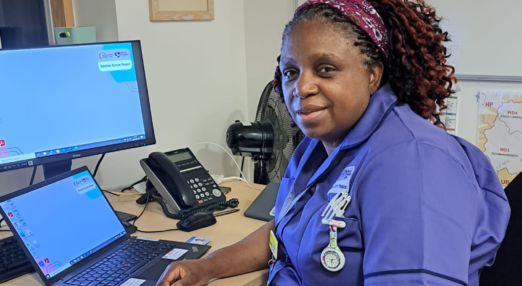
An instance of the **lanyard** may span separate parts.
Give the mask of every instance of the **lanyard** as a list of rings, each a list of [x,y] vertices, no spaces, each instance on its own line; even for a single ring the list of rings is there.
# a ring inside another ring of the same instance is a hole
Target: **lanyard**
[[[311,183],[306,187],[304,191],[294,198],[292,202],[285,208],[287,209],[282,210],[282,214],[279,216],[279,220],[275,226],[275,229],[277,229],[282,220],[290,211],[300,200],[310,189],[316,185],[318,181],[330,174],[333,170],[341,161],[345,156],[348,150],[349,149],[341,149],[336,155],[325,171],[320,175]],[[293,185],[289,194],[290,196],[293,191]],[[295,180],[293,184],[295,186]]]
[[[340,149],[332,161],[324,172],[320,175],[311,183],[306,187],[304,191],[294,198],[290,204],[282,212],[280,216],[278,216],[279,220],[276,224],[274,229],[277,230],[277,229],[284,217],[286,217],[290,211],[310,189],[318,183],[322,179],[331,173],[335,167],[340,164],[341,161],[345,156],[349,149],[353,148],[367,141],[382,125],[391,112],[396,106],[402,104],[398,101],[395,101],[387,110],[376,127],[371,133],[366,140],[358,143],[357,145],[351,146],[351,148]],[[289,193],[289,197],[293,191],[293,185]],[[293,184],[295,186],[295,180]]]

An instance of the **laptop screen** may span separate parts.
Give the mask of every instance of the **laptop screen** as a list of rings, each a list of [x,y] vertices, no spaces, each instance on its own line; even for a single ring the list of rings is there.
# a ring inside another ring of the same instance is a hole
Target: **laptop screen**
[[[0,206],[7,215],[7,219],[14,225],[14,229],[20,236],[43,273],[49,279],[96,252],[102,248],[126,234],[125,230],[88,170],[71,176],[6,201],[0,202]]]

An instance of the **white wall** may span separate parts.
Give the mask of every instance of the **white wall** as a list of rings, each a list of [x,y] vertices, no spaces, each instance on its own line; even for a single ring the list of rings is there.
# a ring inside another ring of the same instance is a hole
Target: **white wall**
[[[444,17],[443,27],[449,31],[455,42],[452,56],[450,61],[455,64],[458,74],[510,75],[515,76],[522,76],[522,57],[518,56],[522,45],[522,35],[519,31],[520,25],[519,20],[522,7],[522,1],[516,0],[500,0],[496,1],[480,0],[461,0],[457,1],[439,0],[428,0],[428,2],[437,8],[438,13]]]
[[[97,42],[109,42],[118,40],[118,35],[117,18],[115,0],[73,0],[75,23],[76,27],[92,26],[96,26],[97,38]]]
[[[282,34],[285,26],[292,16],[295,6],[295,0],[244,0],[246,61],[248,96],[248,108],[249,120],[254,121],[258,103],[262,92],[266,85],[273,79],[277,63],[276,59],[280,53]]]

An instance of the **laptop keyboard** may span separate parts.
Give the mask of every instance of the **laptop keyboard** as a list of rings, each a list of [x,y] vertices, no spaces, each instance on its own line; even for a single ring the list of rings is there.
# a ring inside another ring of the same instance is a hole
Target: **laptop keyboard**
[[[7,238],[0,240],[0,284],[13,278],[35,271],[31,263],[22,249],[15,237],[12,236]]]
[[[117,250],[102,260],[81,273],[66,281],[65,284],[70,285],[121,285],[129,276],[161,254],[165,253],[171,250],[176,245],[173,243],[168,243],[136,239],[126,242]]]

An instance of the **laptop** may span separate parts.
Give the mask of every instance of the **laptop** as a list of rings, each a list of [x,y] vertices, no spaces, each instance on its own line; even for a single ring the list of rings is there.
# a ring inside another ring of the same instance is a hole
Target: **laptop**
[[[245,212],[244,216],[264,221],[269,221],[274,219],[275,213],[275,204],[279,187],[279,183],[269,183],[261,193],[254,201]]]
[[[82,285],[156,285],[157,281],[167,266],[175,260],[196,259],[201,257],[209,250],[210,246],[185,243],[130,236],[125,229],[86,166],[82,167],[13,193],[0,197],[0,211],[45,285],[61,286]]]

